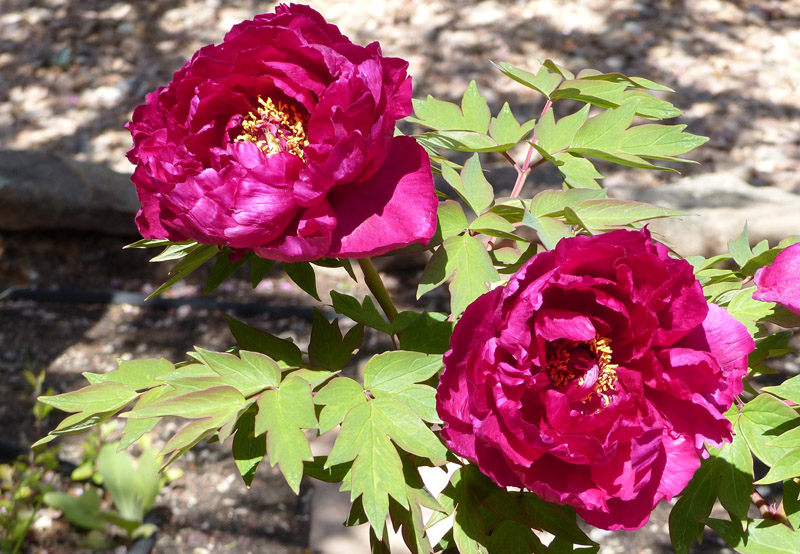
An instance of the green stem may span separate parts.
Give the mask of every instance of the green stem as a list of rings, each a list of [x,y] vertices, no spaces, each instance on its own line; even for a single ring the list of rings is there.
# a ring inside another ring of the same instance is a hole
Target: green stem
[[[394,305],[390,297],[380,276],[374,266],[370,258],[359,258],[358,262],[363,272],[366,285],[372,293],[384,312],[390,322],[393,322],[398,314],[398,310]]]

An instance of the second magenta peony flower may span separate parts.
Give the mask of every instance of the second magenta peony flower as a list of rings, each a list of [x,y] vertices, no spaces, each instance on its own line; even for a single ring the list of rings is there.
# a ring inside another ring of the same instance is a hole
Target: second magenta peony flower
[[[708,303],[689,263],[669,257],[665,246],[652,242],[648,231],[619,231],[596,236],[563,239],[553,251],[540,253],[519,270],[506,285],[485,294],[468,307],[454,329],[437,393],[437,410],[444,423],[442,436],[452,451],[474,463],[499,485],[527,488],[548,501],[571,505],[589,524],[606,529],[636,529],[645,524],[658,501],[680,494],[698,467],[706,447],[730,440],[732,427],[723,414],[742,390],[742,381],[754,343],[747,330],[721,307]]]
[[[146,103],[136,109],[128,126],[134,139],[128,157],[136,166],[133,178],[142,206],[136,220],[143,237],[190,240],[255,252],[258,256],[283,261],[304,261],[327,257],[355,257],[377,255],[414,243],[426,243],[435,232],[437,203],[428,155],[411,137],[394,136],[395,122],[411,113],[411,84],[405,60],[383,57],[377,42],[364,47],[355,45],[313,9],[300,5],[279,5],[274,12],[234,26],[221,44],[202,48],[175,74],[172,82],[147,96]]]

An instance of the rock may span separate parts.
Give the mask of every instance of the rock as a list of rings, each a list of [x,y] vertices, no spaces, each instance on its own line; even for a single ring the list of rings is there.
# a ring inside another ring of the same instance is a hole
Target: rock
[[[65,229],[95,231],[110,234],[137,235],[134,217],[139,207],[135,188],[126,174],[116,172],[102,165],[75,161],[62,156],[42,151],[22,150],[0,150],[0,229],[16,231],[51,229]]]
[[[789,235],[800,235],[800,195],[772,187],[755,187],[731,173],[713,173],[683,179],[671,185],[646,188],[622,188],[614,190],[612,195],[617,198],[641,201],[664,207],[686,211],[694,215],[655,221],[649,227],[660,234],[682,255],[709,255],[727,252],[727,241],[739,235],[747,222],[751,244],[767,238],[772,245]]]

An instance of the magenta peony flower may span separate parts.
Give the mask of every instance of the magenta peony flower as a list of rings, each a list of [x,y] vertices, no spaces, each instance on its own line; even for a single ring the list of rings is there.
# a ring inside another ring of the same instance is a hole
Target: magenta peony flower
[[[134,140],[127,157],[136,167],[133,177],[142,206],[136,222],[146,238],[192,239],[202,243],[254,251],[258,256],[283,261],[303,261],[326,257],[353,257],[377,255],[415,242],[426,243],[435,232],[437,203],[428,155],[411,137],[394,137],[395,122],[411,113],[411,79],[406,75],[407,61],[382,56],[379,45],[356,46],[314,10],[304,5],[279,5],[274,12],[234,26],[220,45],[202,47],[174,76],[172,83],[148,95],[128,125]]]
[[[800,243],[788,247],[778,254],[773,263],[758,270],[753,278],[758,288],[752,297],[758,300],[768,302],[775,302],[786,307],[793,312],[800,314]]]
[[[444,423],[442,437],[453,451],[474,463],[500,486],[523,487],[550,501],[573,506],[588,523],[606,529],[636,529],[645,524],[657,502],[681,493],[698,467],[707,443],[718,446],[731,438],[731,425],[723,415],[740,391],[754,342],[744,327],[719,306],[707,303],[689,263],[669,257],[665,246],[651,242],[649,231],[619,231],[597,236],[563,239],[553,251],[540,253],[523,266],[506,285],[481,296],[468,307],[455,328],[437,392],[437,410]]]

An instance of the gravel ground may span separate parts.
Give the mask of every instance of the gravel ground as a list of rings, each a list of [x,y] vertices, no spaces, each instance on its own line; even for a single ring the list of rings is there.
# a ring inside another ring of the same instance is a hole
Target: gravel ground
[[[481,2],[449,0],[317,0],[310,3],[359,44],[380,40],[385,54],[409,59],[417,97],[429,95],[456,100],[470,80],[476,80],[495,113],[506,99],[519,117],[536,117],[541,106],[521,87],[492,70],[489,59],[529,67],[538,59],[550,57],[574,71],[586,67],[646,77],[677,89],[671,100],[686,113],[676,121],[711,140],[693,156],[700,164],[680,167],[684,175],[729,171],[753,184],[800,192],[800,56],[800,1],[796,0],[490,0]],[[0,148],[47,152],[129,173],[132,169],[123,156],[131,141],[122,127],[146,93],[165,83],[194,51],[207,43],[218,42],[234,23],[272,9],[273,3],[247,0],[80,0],[1,0],[0,5]],[[35,439],[31,403],[21,369],[48,369],[48,383],[59,392],[76,388],[80,372],[111,370],[116,358],[164,356],[177,362],[194,345],[221,350],[233,344],[220,309],[176,305],[165,309],[125,304],[74,303],[68,293],[58,302],[0,299],[0,415],[5,437],[23,444]],[[158,501],[162,525],[155,552],[233,552],[308,553],[310,489],[295,497],[276,472],[263,465],[250,492],[245,491],[224,445],[205,445],[194,450],[178,463],[185,473]],[[0,234],[0,288],[29,285],[43,290],[88,289],[148,293],[165,278],[165,266],[147,263],[148,252],[120,249],[137,238],[50,231]],[[274,307],[308,306],[303,295],[284,279],[268,280],[254,292],[240,274],[214,296],[224,301],[253,302],[264,310],[239,316],[243,321],[295,338],[307,337],[308,323],[301,309],[290,316]],[[671,552],[665,533],[667,507],[661,506],[643,532],[604,537],[604,552]],[[675,175],[604,168],[608,188],[661,184],[675,179]],[[411,305],[416,266],[389,276],[404,305]],[[43,537],[29,552],[75,552],[75,545]],[[172,290],[175,300],[198,297],[202,275]],[[513,172],[494,164],[491,179],[500,190],[510,188]],[[354,287],[339,273],[323,272],[321,288]],[[64,440],[63,455],[76,458],[79,440]],[[556,184],[552,171],[532,176],[538,185]],[[710,535],[701,551],[726,552]],[[797,372],[797,359],[785,360],[785,369]],[[382,347],[373,340],[364,348],[368,354]]]

